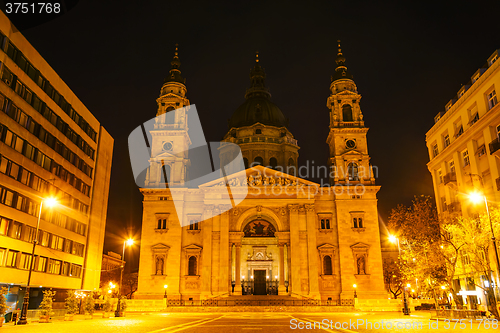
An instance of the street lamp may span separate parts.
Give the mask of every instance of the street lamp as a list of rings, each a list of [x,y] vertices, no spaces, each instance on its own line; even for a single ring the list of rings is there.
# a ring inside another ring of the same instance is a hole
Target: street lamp
[[[492,239],[493,245],[495,252],[497,268],[497,278],[500,279],[500,263],[497,246],[493,227],[491,217],[489,211],[488,203],[487,199],[485,195],[478,192],[473,192],[469,194],[469,199],[474,203],[481,203],[479,202],[484,201],[489,222],[492,235]],[[494,284],[497,285],[497,291],[498,289],[498,282]]]
[[[123,277],[125,258],[124,259],[125,253],[125,247],[127,246],[131,246],[135,243],[133,239],[126,239],[128,240],[124,241],[122,255],[122,261],[120,279],[119,291],[117,308],[115,312],[115,317],[119,317],[121,312],[121,300],[123,281]]]
[[[403,310],[403,314],[405,315],[409,315],[409,310],[406,295],[406,287],[403,286],[403,306],[404,304]],[[401,254],[400,243],[399,238],[393,235],[391,235],[390,234],[389,239],[392,243],[397,243],[398,247],[398,254],[399,254],[398,258],[400,261]]]
[[[353,284],[354,292],[354,298],[357,298],[357,294],[356,291],[357,285],[355,284]]]
[[[27,324],[27,312],[29,304],[29,299],[31,276],[33,268],[34,260],[34,256],[36,245],[38,242],[38,238],[39,228],[43,204],[50,208],[53,207],[58,203],[56,198],[51,198],[41,199],[40,205],[36,228],[33,241],[32,253],[31,254],[29,268],[27,284],[26,292],[24,297],[21,315],[17,323],[19,325],[23,325]]]

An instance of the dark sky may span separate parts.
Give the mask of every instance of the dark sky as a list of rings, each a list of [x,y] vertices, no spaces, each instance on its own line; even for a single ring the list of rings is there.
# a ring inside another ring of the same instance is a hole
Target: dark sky
[[[182,74],[187,79],[188,97],[197,108],[208,141],[219,141],[227,130],[227,120],[244,100],[245,89],[249,86],[249,71],[253,65],[255,50],[259,51],[273,100],[290,120],[290,129],[301,146],[299,163],[326,164],[328,155],[326,141],[329,119],[325,101],[329,95],[330,76],[335,71],[336,39],[341,39],[343,51],[362,98],[361,103],[365,124],[369,127],[368,140],[371,162],[379,169],[379,211],[384,220],[398,203],[409,204],[415,194],[433,194],[430,175],[426,167],[428,159],[424,135],[432,126],[434,117],[500,45],[498,19],[499,1],[454,1],[450,7],[439,2],[311,1],[231,1],[217,4],[186,1],[81,1],[65,15],[22,32],[115,139],[115,145],[108,211],[105,250],[121,251],[122,240],[129,232],[139,238],[142,215],[142,196],[134,182],[129,161],[127,137],[135,127],[155,116],[159,90],[169,70],[175,43],[179,43]]]

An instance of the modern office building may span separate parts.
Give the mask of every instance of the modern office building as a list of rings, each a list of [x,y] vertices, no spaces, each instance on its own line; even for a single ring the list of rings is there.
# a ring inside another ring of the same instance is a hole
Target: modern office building
[[[435,125],[426,133],[426,139],[430,160],[427,166],[432,175],[433,184],[438,212],[441,219],[451,218],[459,216],[474,217],[485,210],[484,204],[479,207],[472,204],[466,194],[476,190],[484,193],[490,203],[500,203],[500,108],[496,90],[500,90],[500,61],[498,61],[500,50],[496,50],[487,60],[486,64],[474,73],[467,84],[461,87],[456,96],[446,104],[445,111],[437,114],[435,118]],[[467,253],[463,252],[459,264],[455,288],[466,291],[467,295],[463,296],[465,304],[469,303],[473,307],[486,302],[483,289],[474,285],[484,284],[484,280],[479,276],[473,277],[468,266]],[[498,284],[499,278],[493,249],[491,249],[491,263],[494,278]]]
[[[8,285],[10,289],[9,306],[19,299],[19,309],[26,287],[33,242],[38,237],[31,280],[31,297],[30,308],[37,307],[42,287],[59,291],[74,289],[93,290],[99,287],[113,147],[113,139],[99,122],[43,58],[14,26],[4,14],[0,12],[0,285]],[[58,204],[51,209],[46,204],[40,209],[41,201],[49,197],[57,198]],[[65,297],[65,292],[59,292],[55,295],[58,300]],[[40,212],[41,216],[38,235],[35,233]]]

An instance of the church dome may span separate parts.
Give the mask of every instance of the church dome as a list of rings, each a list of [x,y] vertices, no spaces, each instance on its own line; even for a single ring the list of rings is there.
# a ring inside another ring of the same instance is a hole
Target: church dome
[[[233,114],[229,122],[229,128],[236,127],[250,126],[256,123],[261,123],[265,125],[280,127],[284,127],[288,126],[288,121],[280,109],[266,97],[253,96],[247,99]]]
[[[265,125],[280,127],[284,127],[288,126],[288,120],[277,106],[269,100],[271,96],[268,89],[265,85],[265,79],[266,75],[264,70],[259,64],[258,53],[257,53],[255,67],[250,71],[251,86],[247,90],[245,96],[246,100],[233,114],[229,121],[229,128],[234,128],[246,126],[250,126],[256,123],[261,123]]]

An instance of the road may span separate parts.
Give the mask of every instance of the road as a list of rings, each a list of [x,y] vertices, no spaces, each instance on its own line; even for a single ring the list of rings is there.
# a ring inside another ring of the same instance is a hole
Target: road
[[[69,322],[61,321],[56,321],[46,324],[33,323],[25,326],[17,326],[5,325],[0,329],[2,333],[119,333],[139,333],[208,332],[227,333],[238,332],[270,332],[275,333],[296,331],[309,332],[341,332],[345,333],[360,332],[402,332],[406,333],[425,332],[447,333],[452,332],[475,332],[482,333],[499,331],[498,326],[490,325],[489,329],[482,326],[478,328],[479,322],[471,323],[467,321],[465,329],[461,329],[459,324],[453,329],[454,323],[449,324],[442,321],[430,321],[427,312],[413,314],[409,317],[396,313],[370,313],[366,312],[346,313],[287,313],[265,312],[241,312],[234,313],[133,313],[124,318],[97,319],[85,320],[81,319]]]

